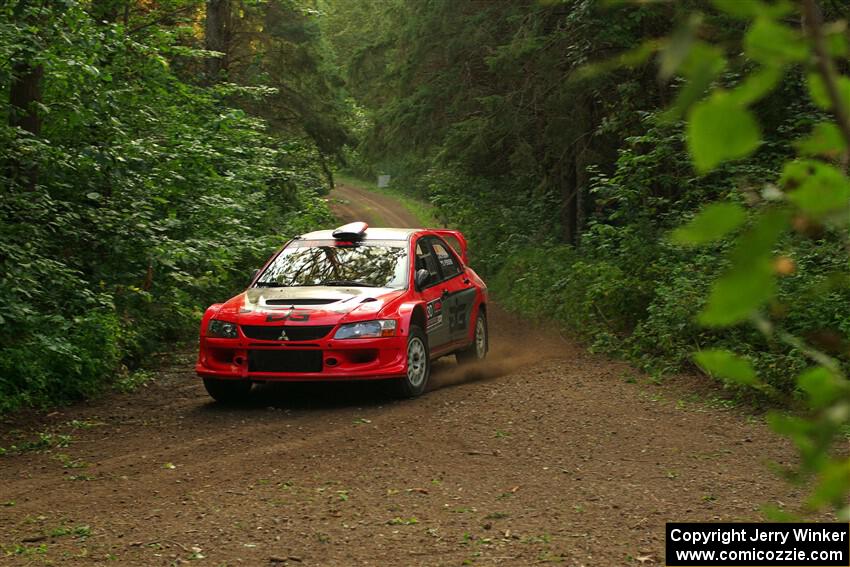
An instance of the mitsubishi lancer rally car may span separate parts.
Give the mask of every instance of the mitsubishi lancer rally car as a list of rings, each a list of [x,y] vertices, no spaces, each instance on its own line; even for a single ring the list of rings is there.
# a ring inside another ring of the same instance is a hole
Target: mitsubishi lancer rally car
[[[211,397],[220,402],[231,402],[246,398],[254,383],[284,381],[389,380],[399,395],[413,398],[427,389],[433,359],[453,353],[460,364],[483,360],[488,352],[487,287],[467,263],[466,240],[459,231],[430,229],[370,228],[360,221],[332,230],[312,232],[292,239],[257,272],[246,290],[224,303],[210,306],[201,322],[199,354],[196,369]]]

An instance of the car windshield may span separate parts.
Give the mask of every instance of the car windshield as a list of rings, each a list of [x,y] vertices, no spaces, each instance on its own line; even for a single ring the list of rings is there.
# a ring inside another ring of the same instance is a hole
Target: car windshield
[[[407,284],[408,265],[405,241],[365,241],[357,243],[343,243],[335,241],[296,241],[289,244],[273,261],[257,280],[256,287],[329,286],[375,287],[399,289],[405,288]]]

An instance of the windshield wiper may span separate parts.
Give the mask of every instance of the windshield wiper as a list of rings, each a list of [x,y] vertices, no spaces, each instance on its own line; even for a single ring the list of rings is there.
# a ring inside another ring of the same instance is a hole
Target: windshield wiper
[[[353,280],[328,280],[316,285],[333,286],[339,286],[362,287],[379,287],[379,286],[359,281]]]

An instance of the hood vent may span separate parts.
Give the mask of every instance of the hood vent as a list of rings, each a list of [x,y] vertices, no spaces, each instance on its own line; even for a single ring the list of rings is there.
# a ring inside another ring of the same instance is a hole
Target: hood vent
[[[277,305],[281,306],[300,305],[323,305],[338,302],[339,298],[331,299],[323,299],[301,298],[294,298],[292,299],[274,299],[266,300],[266,305]]]

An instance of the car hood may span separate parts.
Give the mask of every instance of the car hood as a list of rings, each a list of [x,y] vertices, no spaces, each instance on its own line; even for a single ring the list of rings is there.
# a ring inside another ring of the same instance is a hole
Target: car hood
[[[349,320],[360,320],[376,317],[392,301],[403,295],[404,291],[387,288],[323,286],[306,286],[302,287],[268,288],[251,288],[231,299],[222,306],[217,316],[236,321],[241,324],[328,325]]]

